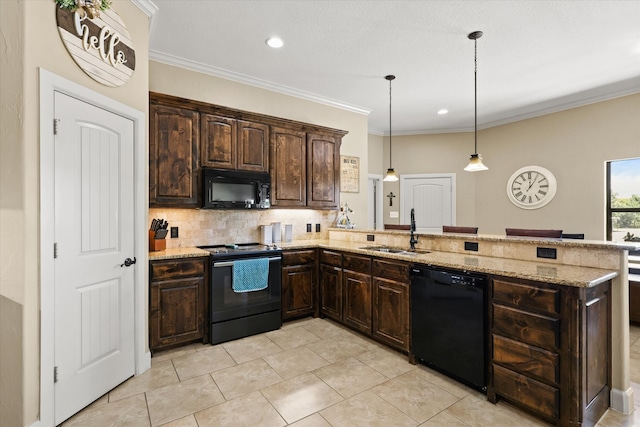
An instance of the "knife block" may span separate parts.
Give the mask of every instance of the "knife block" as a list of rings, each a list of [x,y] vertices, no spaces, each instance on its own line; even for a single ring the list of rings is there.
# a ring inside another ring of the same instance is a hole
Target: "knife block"
[[[153,252],[154,251],[158,251],[165,250],[166,248],[166,239],[156,239],[154,238],[155,234],[155,231],[151,230],[149,230],[149,251]]]

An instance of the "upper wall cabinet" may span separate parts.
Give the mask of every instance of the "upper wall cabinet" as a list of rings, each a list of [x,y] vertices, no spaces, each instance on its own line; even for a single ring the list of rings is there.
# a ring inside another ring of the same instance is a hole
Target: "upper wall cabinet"
[[[268,172],[269,158],[269,126],[263,124],[229,118],[224,116],[202,113],[201,118],[201,166],[206,167]]]
[[[243,111],[162,94],[150,93],[150,207],[199,207],[199,181],[202,167],[269,172],[272,180],[271,203],[273,207],[296,208],[335,209],[339,206],[340,146],[342,138],[347,132],[339,130]]]
[[[283,128],[273,127],[271,135],[271,166],[270,173],[272,181],[271,198],[272,205],[278,207],[306,207],[306,169],[307,165],[306,148],[306,136],[304,132]]]
[[[197,111],[180,108],[150,104],[149,170],[149,203],[151,207],[157,206],[178,207],[195,207],[199,206],[198,177],[199,163],[198,159],[199,145],[199,115]]]
[[[311,133],[307,134],[307,149],[308,163],[306,188],[307,190],[307,206],[314,208],[336,208],[339,203],[340,171],[340,139],[331,136]]]
[[[269,145],[270,141],[269,134],[269,125],[241,120],[238,121],[237,152],[237,168],[243,170],[269,172]]]
[[[204,167],[211,167],[229,169],[236,169],[237,165],[236,144],[237,146],[237,125],[235,120],[211,114],[201,114],[201,165]]]

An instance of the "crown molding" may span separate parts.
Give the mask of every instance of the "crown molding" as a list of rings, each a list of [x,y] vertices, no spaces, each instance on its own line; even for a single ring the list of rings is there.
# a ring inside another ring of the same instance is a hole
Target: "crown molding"
[[[154,61],[163,63],[225,79],[298,98],[309,101],[364,115],[369,115],[371,110],[339,101],[323,97],[319,95],[295,89],[287,86],[275,84],[270,82],[239,73],[220,68],[207,65],[194,61],[188,60],[152,50],[149,50],[149,59]]]
[[[155,27],[157,20],[157,15],[159,8],[150,0],[131,0],[131,2],[150,18],[149,23],[149,40],[151,40]]]

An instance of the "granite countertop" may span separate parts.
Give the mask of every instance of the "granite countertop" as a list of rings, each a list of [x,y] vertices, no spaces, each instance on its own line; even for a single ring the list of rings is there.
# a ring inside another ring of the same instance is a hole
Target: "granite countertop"
[[[332,249],[360,254],[430,265],[438,267],[452,268],[522,279],[526,279],[568,286],[583,287],[591,287],[616,277],[619,273],[615,270],[547,263],[543,262],[517,260],[457,253],[432,251],[428,253],[405,254],[379,252],[362,248],[376,245],[372,242],[367,243],[335,240],[320,240],[302,240],[290,242],[283,242],[279,245],[285,250],[316,248]],[[197,248],[177,248],[149,253],[149,260],[208,256],[210,252]]]
[[[149,252],[149,261],[177,258],[185,258],[196,257],[209,256],[210,254],[208,251],[200,249],[196,247],[188,247],[184,248],[176,248],[166,249],[161,251],[157,251]]]
[[[542,262],[528,261],[445,252],[432,251],[428,253],[404,254],[397,254],[373,251],[361,248],[369,246],[377,246],[372,242],[368,243],[330,240],[307,240],[280,244],[283,249],[300,249],[316,247],[344,251],[366,255],[432,265],[442,267],[460,269],[470,271],[538,281],[568,286],[583,287],[591,287],[618,276],[618,272],[614,270],[546,263]]]

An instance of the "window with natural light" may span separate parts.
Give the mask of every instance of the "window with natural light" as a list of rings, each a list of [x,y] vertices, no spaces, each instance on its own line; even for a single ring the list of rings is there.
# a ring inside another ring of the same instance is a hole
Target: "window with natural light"
[[[607,162],[608,201],[607,206],[607,230],[608,240],[619,242],[629,241],[640,242],[640,158],[629,159]]]

